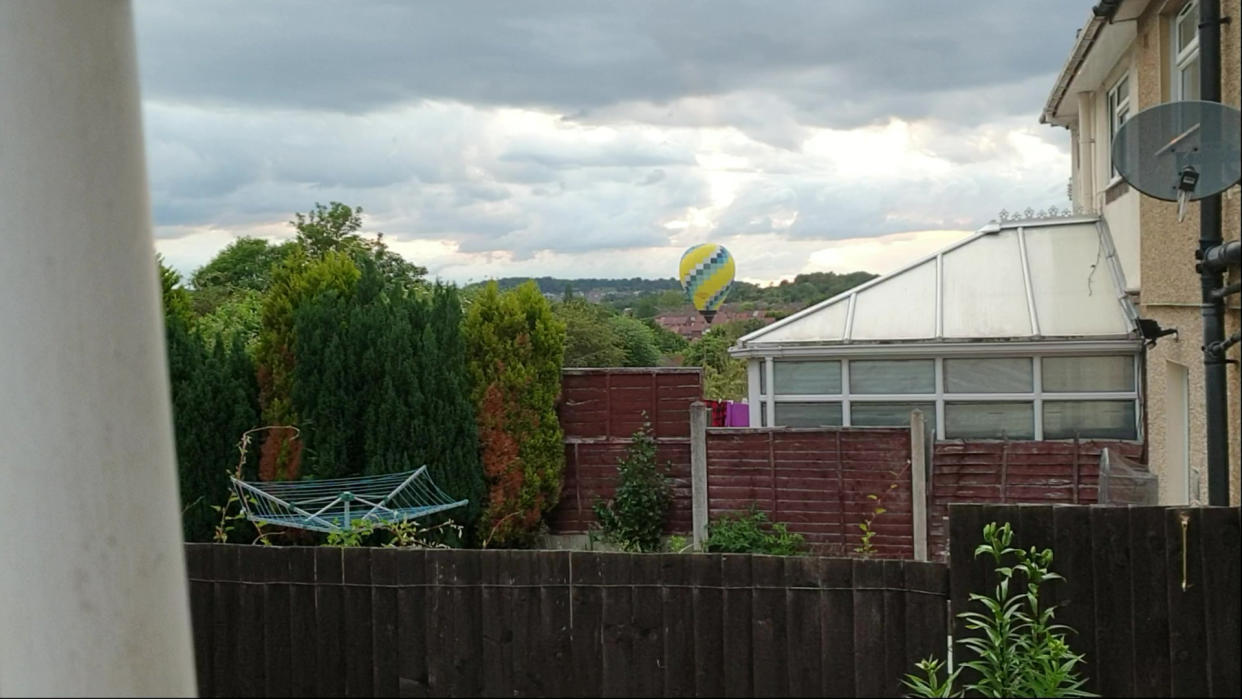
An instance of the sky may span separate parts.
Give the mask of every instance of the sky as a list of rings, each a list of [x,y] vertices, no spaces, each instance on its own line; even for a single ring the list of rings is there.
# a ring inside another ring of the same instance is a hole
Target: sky
[[[723,244],[735,255],[738,279],[763,284],[815,271],[886,273],[960,239],[1005,210],[1065,206],[1070,167],[1068,131],[1038,124],[1038,115],[1090,11],[1091,2],[899,1],[528,1],[176,2],[136,0],[134,7],[156,246],[170,264],[188,274],[242,234],[278,241],[292,236],[292,215],[335,200],[364,209],[364,233],[382,232],[390,247],[444,280],[461,283],[511,276],[673,278],[682,251],[703,241]]]

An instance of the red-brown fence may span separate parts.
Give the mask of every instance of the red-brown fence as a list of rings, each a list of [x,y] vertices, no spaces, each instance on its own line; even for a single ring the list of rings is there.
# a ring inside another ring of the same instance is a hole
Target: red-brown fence
[[[1134,442],[1088,441],[954,441],[935,442],[932,458],[928,511],[929,550],[933,556],[945,558],[948,532],[948,507],[950,503],[1031,504],[1096,504],[1098,499],[1100,453],[1107,447],[1130,459],[1137,459],[1143,454],[1143,444]]]
[[[790,530],[803,534],[815,550],[828,554],[850,553],[862,543],[860,525],[879,505],[887,511],[874,517],[870,526],[876,533],[872,542],[878,556],[913,558],[909,430],[904,428],[820,428],[816,429],[770,428],[753,429],[711,428],[707,435],[709,517],[714,518],[725,512],[743,510],[753,502],[768,513],[772,520],[788,523]]]
[[[646,421],[650,423],[657,442],[657,459],[671,463],[674,486],[674,500],[669,517],[668,531],[687,532],[691,529],[690,455],[690,404],[702,396],[701,371],[697,368],[658,368],[614,369],[565,369],[562,376],[562,391],[558,414],[565,437],[566,468],[560,505],[550,515],[549,524],[553,533],[585,533],[596,520],[591,507],[596,498],[610,498],[615,487],[617,463],[624,455],[633,434]]]

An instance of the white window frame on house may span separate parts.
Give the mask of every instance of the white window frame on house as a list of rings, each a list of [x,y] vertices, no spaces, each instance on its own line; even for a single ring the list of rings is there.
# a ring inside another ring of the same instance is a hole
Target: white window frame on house
[[[1133,92],[1128,69],[1113,85],[1108,91],[1107,96],[1109,127],[1108,155],[1110,168],[1110,178],[1114,181],[1118,180],[1120,176],[1112,160],[1112,144],[1118,131],[1123,123],[1129,118],[1131,110],[1131,99]],[[1124,85],[1125,93],[1124,97],[1119,98],[1119,93]]]
[[[1195,82],[1192,94],[1188,95],[1183,87],[1183,77],[1190,68],[1199,64],[1198,20],[1199,21],[1198,0],[1192,0],[1182,7],[1171,22],[1170,54],[1172,58],[1170,92],[1170,101],[1178,101],[1190,99],[1195,100],[1199,99],[1199,85]],[[1188,22],[1192,23],[1190,38],[1183,46],[1181,38],[1181,29]]]
[[[1033,425],[1029,436],[1008,436],[1012,439],[1045,440],[1044,410],[1046,402],[1087,401],[1123,401],[1133,404],[1134,423],[1132,436],[1122,437],[1093,435],[1089,431],[1081,434],[1082,439],[1116,439],[1132,441],[1142,440],[1140,390],[1142,374],[1141,357],[1135,353],[1072,354],[1050,353],[997,354],[908,357],[904,359],[934,363],[934,389],[923,393],[859,393],[852,390],[850,378],[851,363],[876,361],[887,357],[798,356],[796,362],[840,362],[840,390],[832,393],[774,393],[776,363],[794,359],[768,356],[751,360],[749,388],[755,407],[753,424],[757,426],[780,425],[776,418],[776,407],[783,403],[816,404],[840,404],[841,426],[856,426],[852,418],[856,405],[872,403],[919,403],[934,406],[934,414],[928,415],[928,423],[935,424],[936,439],[999,439],[1007,436],[1003,434],[986,437],[960,436],[948,433],[945,416],[946,404],[1022,404],[1031,406]],[[1044,390],[1043,360],[1062,358],[1129,357],[1133,362],[1129,390],[1089,390],[1068,392]],[[955,392],[945,389],[945,361],[960,359],[1030,359],[1030,390],[1003,392]]]

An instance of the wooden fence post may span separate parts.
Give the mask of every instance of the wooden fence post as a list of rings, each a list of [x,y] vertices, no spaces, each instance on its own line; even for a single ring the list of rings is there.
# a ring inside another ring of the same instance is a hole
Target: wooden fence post
[[[701,551],[705,549],[707,537],[708,507],[707,455],[706,446],[707,414],[706,404],[701,401],[694,401],[690,407],[690,432],[693,546],[695,550]]]
[[[917,409],[911,412],[910,429],[910,463],[914,558],[919,561],[928,561],[926,477],[925,419],[922,412]]]

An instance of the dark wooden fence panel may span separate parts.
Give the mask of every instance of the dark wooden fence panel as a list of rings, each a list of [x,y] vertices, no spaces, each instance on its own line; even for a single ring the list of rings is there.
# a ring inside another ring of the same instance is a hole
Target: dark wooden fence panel
[[[194,544],[186,547],[201,695],[288,696],[817,696],[827,694],[898,696],[897,680],[912,658],[944,654],[945,617],[934,610],[948,600],[947,565],[906,562],[716,554],[626,554],[583,552],[279,548]]]
[[[1053,547],[1055,570],[1067,579],[1050,586],[1049,600],[1059,605],[1056,620],[1073,628],[1071,646],[1087,655],[1088,689],[1099,693],[1147,696],[1235,696],[1239,694],[1239,511],[1235,508],[1176,508],[968,505],[950,508],[951,566],[913,561],[779,557],[720,554],[621,554],[537,551],[447,551],[186,545],[199,684],[201,695],[554,696],[896,696],[904,692],[899,681],[921,657],[943,657],[953,612],[964,611],[971,592],[986,593],[995,585],[991,563],[973,555],[986,521],[1012,522],[1017,546]]]
[[[1050,585],[1050,600],[1059,605],[1055,620],[1075,630],[1068,638],[1072,649],[1086,654],[1087,690],[1107,696],[1237,696],[1242,693],[1239,668],[1242,575],[1238,509],[1044,505],[951,505],[949,530],[951,596],[954,613],[972,608],[967,596],[972,592],[989,594],[996,583],[991,563],[972,556],[985,522],[1009,522],[1015,527],[1014,547],[1053,548],[1053,570],[1066,579]],[[956,636],[964,632],[960,620],[954,624]],[[965,649],[958,648],[955,659],[965,659]]]

